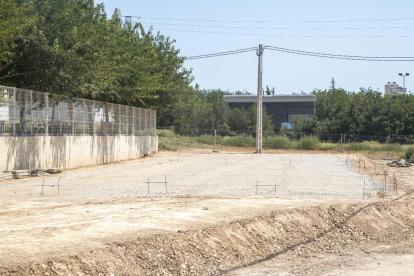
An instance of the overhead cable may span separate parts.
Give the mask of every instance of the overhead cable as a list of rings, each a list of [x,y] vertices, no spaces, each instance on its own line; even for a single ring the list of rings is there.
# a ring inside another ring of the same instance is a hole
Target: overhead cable
[[[265,49],[294,54],[309,56],[326,58],[335,59],[351,60],[370,61],[403,61],[405,62],[410,61],[414,61],[414,57],[381,57],[361,56],[339,55],[321,53],[295,50],[283,48],[271,46],[265,46]]]
[[[382,27],[343,27],[339,28],[333,27],[335,28],[323,27],[297,27],[299,28],[291,27],[257,27],[235,26],[231,26],[209,25],[200,25],[167,23],[159,22],[153,22],[139,21],[139,23],[149,24],[154,25],[161,25],[174,26],[187,27],[210,28],[234,29],[246,29],[269,30],[371,30],[394,29],[410,29],[414,28],[414,26],[394,26],[386,27],[388,26]]]
[[[280,37],[303,38],[410,38],[414,36],[410,35],[361,35],[357,36],[353,35],[294,35],[272,34],[266,34],[244,33],[221,32],[208,31],[188,30],[160,28],[156,28],[157,30],[166,31],[171,31],[184,32],[195,33],[214,34],[229,35],[252,36],[275,37]]]
[[[236,50],[224,52],[210,54],[202,55],[195,56],[185,57],[186,60],[200,59],[205,58],[216,57],[220,56],[237,54],[252,51],[256,51],[257,47],[251,47],[249,48],[248,48]]]
[[[414,20],[414,18],[408,17],[410,18],[396,18],[374,19],[355,19],[357,20],[352,19],[346,20],[298,20],[300,21],[292,20],[275,20],[277,21],[271,20],[228,20],[206,19],[199,19],[177,18],[154,17],[138,16],[129,16],[131,17],[138,18],[153,19],[160,20],[183,21],[209,22],[215,22],[238,23],[339,23],[362,22],[372,22],[393,21],[397,21]]]
[[[408,57],[402,57],[394,56],[390,57],[382,56],[366,56],[346,55],[330,54],[315,52],[304,51],[284,48],[273,46],[264,46],[264,49],[271,50],[288,53],[308,56],[325,58],[336,59],[348,60],[367,61],[403,61],[405,62],[410,61],[414,61],[414,57],[406,56]],[[186,57],[184,58],[187,60],[191,60],[198,59],[215,57],[229,55],[238,54],[253,51],[257,51],[257,47],[252,47],[236,50],[216,53]]]

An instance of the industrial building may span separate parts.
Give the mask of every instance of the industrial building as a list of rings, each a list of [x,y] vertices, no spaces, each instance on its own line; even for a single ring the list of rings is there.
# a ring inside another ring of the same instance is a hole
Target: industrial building
[[[387,82],[387,84],[385,84],[384,94],[387,95],[405,94],[406,94],[407,89],[399,86],[396,82]]]
[[[274,126],[275,130],[279,130],[283,126],[290,127],[291,120],[297,115],[307,118],[314,113],[314,103],[316,99],[316,96],[307,94],[305,95],[279,95],[263,96],[263,105],[266,107],[267,113],[272,115],[272,123]],[[224,99],[229,105],[230,109],[241,108],[247,109],[251,107],[251,105],[257,101],[257,95],[225,95]]]

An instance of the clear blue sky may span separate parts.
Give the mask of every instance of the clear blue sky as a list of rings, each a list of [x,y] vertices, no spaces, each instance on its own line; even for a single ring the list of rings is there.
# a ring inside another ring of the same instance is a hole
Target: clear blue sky
[[[198,1],[178,0],[174,1],[158,0],[147,1],[117,0],[103,0],[108,17],[117,8],[121,10],[122,15],[139,16],[145,27],[153,26],[154,30],[174,39],[183,56],[189,56],[227,51],[257,46],[261,44],[301,50],[337,54],[372,56],[414,56],[414,24],[414,19],[358,22],[313,23],[300,21],[330,21],[414,18],[414,1],[404,0],[363,0],[310,0],[272,1],[222,0]],[[335,78],[336,86],[352,91],[357,91],[360,87],[378,89],[383,92],[386,81],[395,81],[402,86],[402,78],[398,76],[399,72],[408,72],[413,74],[406,79],[406,87],[414,92],[414,62],[374,62],[324,59],[265,50],[263,81],[264,86],[276,87],[276,94],[286,94],[304,92],[308,93],[315,89],[325,89],[329,87],[331,78]],[[185,67],[193,68],[194,82],[206,89],[243,90],[257,92],[257,57],[253,51],[237,55],[185,61]],[[271,23],[188,21],[157,19],[147,17],[204,20],[252,21],[280,21]],[[276,35],[315,36],[413,36],[413,37],[383,37],[379,38],[363,37],[330,38],[326,37],[285,37]],[[236,35],[174,31],[166,29],[248,34],[255,35]],[[294,28],[287,30],[274,30],[256,28]],[[381,29],[338,29],[340,28],[383,28]],[[251,29],[225,28],[223,27],[247,27]],[[170,24],[191,25],[197,26],[179,26]],[[389,27],[407,27],[397,29]]]

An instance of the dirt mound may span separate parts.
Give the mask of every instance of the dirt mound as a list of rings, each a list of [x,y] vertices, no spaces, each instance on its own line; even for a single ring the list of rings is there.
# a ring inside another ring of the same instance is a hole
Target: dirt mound
[[[111,243],[105,248],[74,255],[70,255],[65,258],[55,258],[39,263],[25,263],[0,268],[0,275],[220,275],[233,270],[239,266],[252,265],[282,254],[289,254],[293,256],[305,256],[313,252],[334,251],[349,247],[357,247],[362,244],[393,241],[406,239],[414,234],[414,202],[411,201],[345,205],[336,205],[328,207],[311,207],[291,209],[287,211],[277,211],[265,216],[260,216],[253,219],[240,220],[214,227],[199,230],[187,231],[141,238],[122,243]]]

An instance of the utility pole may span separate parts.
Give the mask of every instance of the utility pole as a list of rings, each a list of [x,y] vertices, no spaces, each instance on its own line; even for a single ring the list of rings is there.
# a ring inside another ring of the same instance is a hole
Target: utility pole
[[[263,63],[262,65],[263,59],[263,53],[264,49],[262,44],[259,44],[259,47],[257,52],[258,60],[258,81],[257,102],[257,116],[256,137],[256,153],[261,154],[262,152],[262,79]]]

